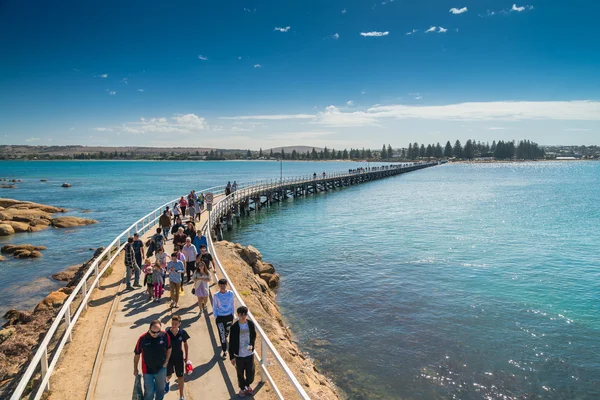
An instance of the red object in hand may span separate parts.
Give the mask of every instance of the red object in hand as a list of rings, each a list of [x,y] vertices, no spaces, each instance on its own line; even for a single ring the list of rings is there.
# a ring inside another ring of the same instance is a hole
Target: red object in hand
[[[191,361],[189,359],[186,363],[186,374],[189,375],[193,372],[193,366]]]

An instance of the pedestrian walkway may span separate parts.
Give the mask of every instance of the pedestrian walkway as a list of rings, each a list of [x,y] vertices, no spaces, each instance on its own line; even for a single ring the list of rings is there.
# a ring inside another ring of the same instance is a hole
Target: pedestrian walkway
[[[163,328],[170,325],[171,315],[176,314],[182,318],[182,326],[189,334],[189,358],[194,366],[193,374],[185,376],[185,398],[188,400],[237,398],[237,383],[236,372],[229,359],[223,360],[220,355],[220,342],[214,318],[212,314],[212,303],[208,303],[208,311],[200,316],[196,296],[191,294],[192,284],[184,284],[184,292],[179,301],[180,308],[174,309],[169,308],[170,299],[167,289],[160,303],[150,301],[145,287],[123,293],[112,324],[105,349],[93,398],[97,400],[130,400],[134,381],[133,370],[134,347],[139,336],[146,332],[151,321],[157,319],[163,323]],[[272,391],[268,389],[268,384],[258,384],[259,371],[257,367],[256,390],[255,399],[271,399],[275,397]],[[170,392],[165,395],[165,399],[179,399],[178,385],[173,375]],[[195,223],[198,230],[207,222],[207,212],[203,212],[200,221]],[[168,240],[164,250],[170,255],[173,250],[172,240]],[[144,242],[156,231],[152,229],[143,237]],[[217,290],[214,281],[211,285],[211,295]],[[219,201],[220,196],[215,198],[215,202]]]

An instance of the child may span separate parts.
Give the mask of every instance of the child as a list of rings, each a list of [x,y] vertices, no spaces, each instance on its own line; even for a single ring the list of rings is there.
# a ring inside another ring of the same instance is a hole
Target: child
[[[162,267],[159,263],[155,263],[153,270],[152,276],[152,280],[154,291],[154,301],[159,302],[161,298],[163,291],[164,278],[163,277],[163,271]]]
[[[153,296],[153,282],[152,278],[153,270],[152,265],[149,259],[146,259],[143,267],[143,271],[145,275],[144,280],[145,284],[146,284],[149,297],[149,300],[152,300]]]

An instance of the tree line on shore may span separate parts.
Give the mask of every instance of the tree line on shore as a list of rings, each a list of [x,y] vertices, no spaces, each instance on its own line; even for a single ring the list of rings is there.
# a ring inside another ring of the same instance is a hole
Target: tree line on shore
[[[430,144],[409,143],[408,147],[394,150],[390,144],[382,146],[381,150],[351,148],[340,150],[324,148],[318,151],[314,148],[305,152],[293,150],[287,153],[283,147],[277,151],[271,149],[267,152],[246,150],[247,151],[221,149],[206,151],[175,151],[150,154],[139,151],[121,151],[89,153],[84,152],[68,155],[30,154],[24,157],[28,159],[65,159],[88,160],[223,160],[250,159],[307,160],[315,161],[324,160],[350,160],[389,161],[431,159],[457,159],[470,160],[477,158],[504,160],[516,159],[529,160],[542,159],[546,156],[544,150],[536,143],[528,140],[514,141],[493,141],[491,145],[487,142],[476,141],[469,139],[463,146],[459,139],[452,144],[448,140],[443,148],[440,143]]]

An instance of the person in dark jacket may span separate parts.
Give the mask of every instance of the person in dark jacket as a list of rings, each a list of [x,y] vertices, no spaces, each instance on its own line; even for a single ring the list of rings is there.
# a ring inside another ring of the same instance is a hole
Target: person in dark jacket
[[[232,363],[236,368],[238,381],[238,385],[240,389],[239,396],[243,397],[246,395],[254,395],[254,391],[251,386],[254,380],[255,373],[254,356],[254,348],[256,337],[256,330],[253,321],[248,319],[248,307],[242,306],[237,309],[238,319],[231,327],[229,345],[230,359]]]
[[[159,224],[162,229],[163,234],[166,242],[167,239],[168,241],[168,236],[171,226],[171,220],[167,210],[165,210],[159,219]]]
[[[177,233],[180,227],[184,229],[185,229],[185,227],[181,221],[182,220],[178,217],[177,217],[174,224],[171,228],[171,234],[173,234],[173,235]]]

